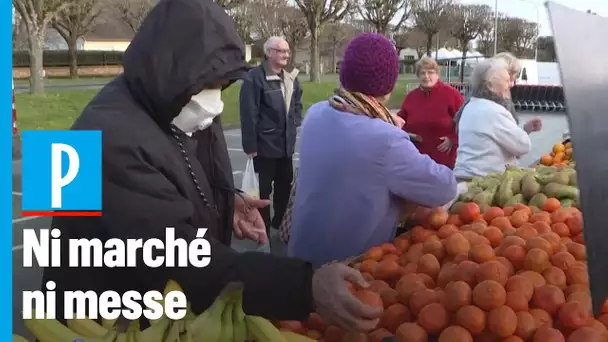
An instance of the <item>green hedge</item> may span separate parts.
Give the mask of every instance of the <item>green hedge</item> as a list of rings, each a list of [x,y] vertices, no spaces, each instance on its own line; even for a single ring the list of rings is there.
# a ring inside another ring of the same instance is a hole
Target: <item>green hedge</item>
[[[78,51],[77,56],[77,66],[95,66],[118,65],[122,65],[123,57],[124,52],[118,51]],[[43,63],[44,67],[69,67],[69,62],[68,51],[43,51]],[[13,67],[29,67],[30,59],[29,51],[15,51],[13,54]]]

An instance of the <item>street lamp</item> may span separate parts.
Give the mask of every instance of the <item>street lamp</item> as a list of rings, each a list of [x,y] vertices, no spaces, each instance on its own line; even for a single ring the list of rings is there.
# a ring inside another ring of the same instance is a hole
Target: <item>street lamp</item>
[[[540,33],[540,14],[539,5],[533,1],[527,0],[518,0],[520,1],[528,3],[534,6],[536,13],[536,21],[537,25],[536,36],[535,50],[534,59],[537,60],[538,56],[538,41]],[[498,54],[497,53],[498,27],[498,0],[495,0],[494,26],[494,55]]]

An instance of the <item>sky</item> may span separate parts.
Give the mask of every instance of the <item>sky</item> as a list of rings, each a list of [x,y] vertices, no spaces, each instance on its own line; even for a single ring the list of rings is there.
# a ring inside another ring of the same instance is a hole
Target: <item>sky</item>
[[[533,0],[498,0],[498,11],[506,14],[510,16],[519,17],[534,22],[538,22],[540,25],[539,36],[552,35],[548,14],[545,5],[545,1]],[[553,0],[551,1],[576,10],[585,11],[590,10],[604,17],[608,16],[608,0]],[[461,0],[460,2],[464,4],[484,4],[488,5],[494,9],[496,0]]]

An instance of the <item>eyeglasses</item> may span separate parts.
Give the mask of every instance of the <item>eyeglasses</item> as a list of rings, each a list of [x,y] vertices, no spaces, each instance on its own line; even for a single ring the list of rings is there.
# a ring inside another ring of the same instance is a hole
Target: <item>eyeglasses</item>
[[[283,49],[271,48],[271,50],[281,54],[289,54],[290,52],[290,50],[288,49]]]

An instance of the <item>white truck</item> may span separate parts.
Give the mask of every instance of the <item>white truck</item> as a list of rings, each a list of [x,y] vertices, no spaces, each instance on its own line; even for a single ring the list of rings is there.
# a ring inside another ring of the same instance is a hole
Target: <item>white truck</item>
[[[562,84],[558,64],[555,62],[538,62],[533,60],[521,59],[522,69],[516,81],[516,84],[539,85],[548,85],[561,86]]]

